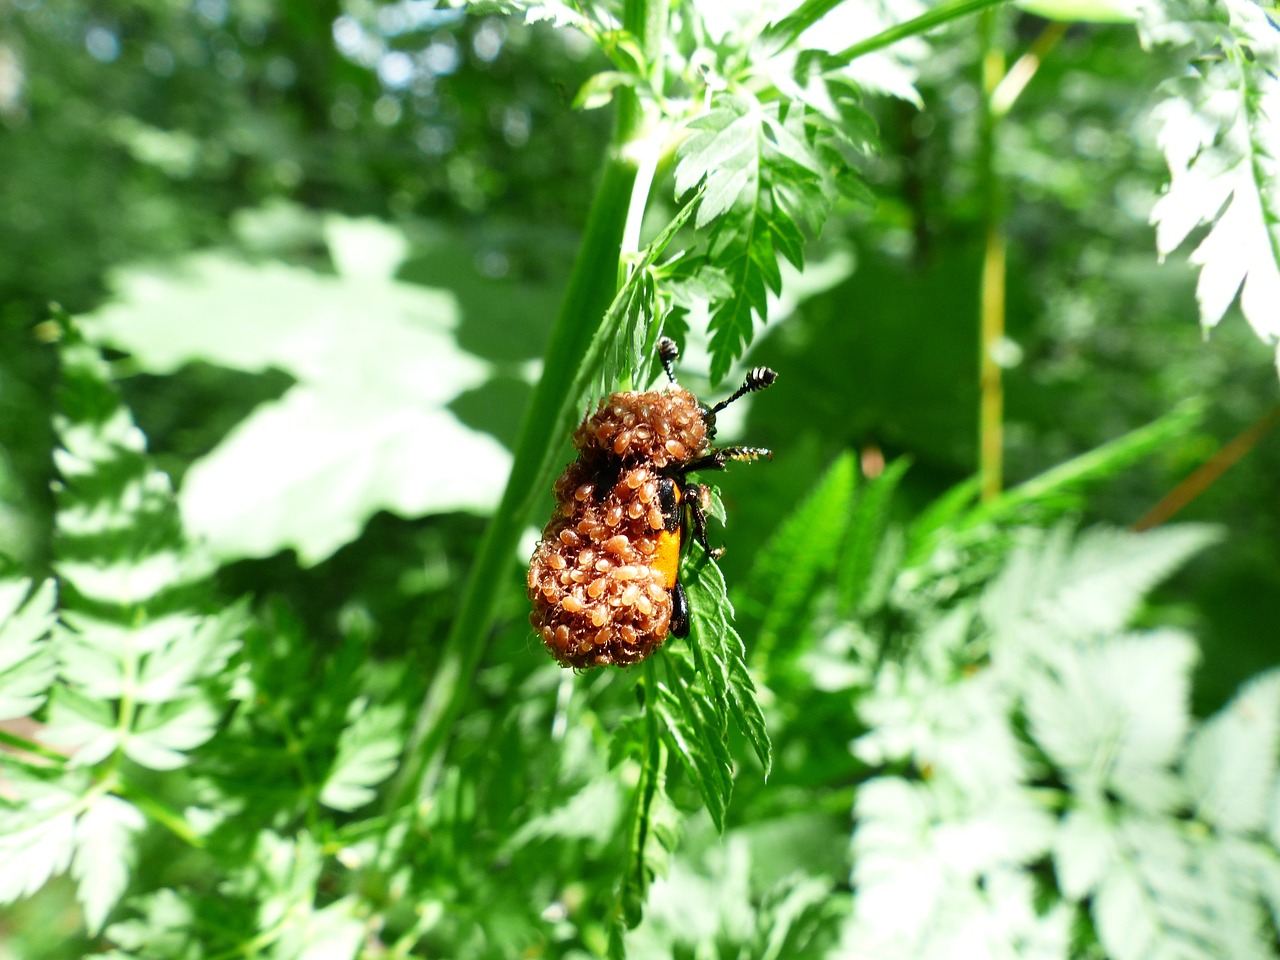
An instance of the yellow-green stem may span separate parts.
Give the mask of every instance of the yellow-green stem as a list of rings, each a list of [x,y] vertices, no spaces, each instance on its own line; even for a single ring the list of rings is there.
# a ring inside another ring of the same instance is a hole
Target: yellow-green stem
[[[1005,330],[1006,243],[1001,199],[996,168],[996,128],[998,119],[992,107],[992,98],[1004,74],[1005,60],[996,35],[996,11],[987,8],[980,16],[983,49],[982,66],[981,166],[983,175],[985,223],[985,240],[980,292],[980,366],[979,471],[982,500],[989,502],[1000,496],[1003,482],[1003,386],[997,355]]]

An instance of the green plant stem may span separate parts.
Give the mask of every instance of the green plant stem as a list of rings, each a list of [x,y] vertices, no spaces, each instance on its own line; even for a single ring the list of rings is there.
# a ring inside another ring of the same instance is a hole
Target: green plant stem
[[[470,689],[471,679],[490,640],[488,634],[496,598],[506,583],[514,558],[515,547],[533,501],[543,492],[547,453],[558,450],[562,438],[551,434],[560,421],[559,409],[582,355],[615,292],[622,235],[636,174],[633,160],[617,156],[607,162],[567,290],[544,357],[543,374],[527,407],[516,447],[512,470],[500,503],[485,532],[458,611],[420,710],[406,749],[405,760],[393,791],[393,806],[399,806],[408,792],[416,790],[425,768],[434,760]]]
[[[119,785],[119,794],[131,802],[151,820],[161,825],[192,847],[203,848],[205,844],[204,838],[180,815],[149,796],[141,792],[131,784],[122,781]]]
[[[1168,446],[1175,439],[1184,436],[1196,426],[1203,415],[1204,405],[1201,401],[1189,400],[1180,404],[1156,421],[1133,431],[1057,466],[1005,492],[996,500],[972,512],[965,526],[970,528],[1015,514],[1019,509],[1074,490],[1089,482],[1113,475],[1124,467]]]
[[[391,810],[400,806],[411,796],[419,797],[428,792],[438,770],[442,749],[472,687],[472,679],[490,641],[490,629],[497,597],[507,585],[519,536],[535,503],[545,496],[563,438],[559,433],[568,405],[576,401],[572,390],[576,373],[620,285],[624,233],[628,222],[639,222],[633,210],[648,203],[648,184],[637,184],[638,157],[644,155],[644,107],[633,90],[619,88],[614,137],[569,282],[545,352],[543,372],[526,409],[515,451],[513,466],[501,502],[486,529],[455,618],[408,740],[401,768],[388,796]],[[626,27],[638,36],[661,39],[650,23],[650,1],[628,3]]]
[[[1002,202],[996,168],[996,130],[999,120],[993,108],[993,96],[1004,76],[1005,59],[996,34],[996,11],[988,9],[981,14],[982,69],[982,88],[979,151],[985,227],[984,251],[980,287],[980,354],[979,469],[981,497],[987,503],[999,497],[1003,482],[1003,386],[997,352],[1004,336],[1007,239],[1004,230]]]
[[[904,23],[893,26],[873,36],[858,42],[833,55],[835,60],[846,64],[862,56],[888,46],[900,40],[926,32],[951,21],[1005,3],[1010,0],[952,0]]]
[[[66,756],[51,749],[35,741],[4,730],[0,730],[0,744],[9,747],[61,764],[65,764],[67,760]]]
[[[805,0],[794,12],[769,27],[766,32],[777,38],[781,47],[790,45],[807,29],[840,4],[845,0]]]
[[[1046,26],[1027,50],[1002,77],[990,97],[990,108],[995,118],[1002,118],[1009,112],[1036,73],[1045,58],[1065,35],[1069,24],[1059,21],[1053,21]]]

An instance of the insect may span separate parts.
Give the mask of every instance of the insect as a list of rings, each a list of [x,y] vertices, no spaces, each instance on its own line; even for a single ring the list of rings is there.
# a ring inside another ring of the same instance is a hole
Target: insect
[[[707,550],[706,513],[710,501],[708,488],[687,479],[692,472],[723,469],[728,462],[773,457],[769,449],[744,446],[713,447],[716,414],[740,397],[769,387],[778,376],[771,368],[754,367],[733,395],[709,408],[677,383],[673,369],[680,352],[672,339],[661,338],[657,353],[670,383],[661,390],[621,392],[610,395],[574,432],[572,439],[578,455],[554,484],[555,510],[532,557],[527,579],[527,591],[533,607],[529,620],[552,656],[565,668],[638,664],[657,650],[669,635],[688,636],[690,605],[677,573],[684,540],[690,535]]]

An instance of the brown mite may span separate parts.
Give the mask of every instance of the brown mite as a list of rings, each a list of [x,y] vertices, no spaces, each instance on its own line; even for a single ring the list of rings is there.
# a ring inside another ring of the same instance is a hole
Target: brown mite
[[[729,461],[746,461],[773,456],[768,449],[742,446],[713,447],[716,414],[741,396],[769,387],[777,378],[773,370],[759,366],[748,373],[741,387],[727,399],[709,408],[675,382],[674,363],[679,354],[674,342],[664,337],[658,343],[659,357],[670,383],[662,389],[613,393],[575,430],[572,439],[578,455],[553,486],[556,507],[531,560],[527,581],[531,624],[552,656],[563,666],[580,669],[608,665],[630,665],[647,659],[671,634],[684,638],[689,632],[689,604],[678,574],[683,539],[690,533],[706,549],[706,488],[687,479],[691,472],[724,468]]]

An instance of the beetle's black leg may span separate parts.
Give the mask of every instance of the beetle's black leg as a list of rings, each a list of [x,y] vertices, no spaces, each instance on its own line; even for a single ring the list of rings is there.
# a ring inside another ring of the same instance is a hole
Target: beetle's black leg
[[[683,467],[684,472],[695,472],[701,470],[715,470],[724,469],[728,461],[739,461],[743,462],[761,459],[772,459],[772,452],[769,448],[740,446],[730,446],[713,450],[709,453],[690,462]]]
[[[661,337],[657,345],[659,358],[665,372],[672,384],[676,383],[676,378],[674,372],[674,363],[679,357],[679,348],[673,340],[667,337]]]
[[[773,455],[771,449],[760,447],[738,446],[721,447],[717,452],[724,460],[743,461],[751,461],[763,458],[771,460]]]
[[[706,508],[704,504],[709,494],[707,488],[701,484],[691,483],[686,483],[683,487],[684,498],[687,508],[693,539],[701,545],[712,558],[718,558],[723,552],[723,548],[711,549],[707,538]]]
[[[670,633],[679,638],[684,638],[688,636],[690,625],[690,613],[687,595],[682,584],[678,580],[672,591],[672,611],[670,619]]]

